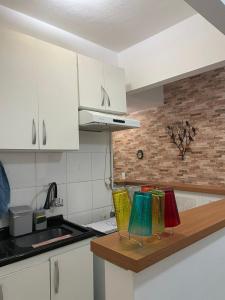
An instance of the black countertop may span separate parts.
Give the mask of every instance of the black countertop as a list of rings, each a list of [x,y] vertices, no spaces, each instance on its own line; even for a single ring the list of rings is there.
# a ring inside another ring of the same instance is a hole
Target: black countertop
[[[0,267],[15,262],[43,253],[65,246],[74,243],[96,236],[96,232],[88,228],[75,224],[64,219],[62,215],[48,218],[48,229],[53,229],[52,232],[56,229],[64,230],[69,233],[68,237],[64,239],[48,244],[36,247],[28,246],[26,245],[26,241],[30,236],[32,234],[28,234],[21,237],[14,237],[10,236],[8,227],[0,229]],[[45,233],[44,229],[42,233]]]

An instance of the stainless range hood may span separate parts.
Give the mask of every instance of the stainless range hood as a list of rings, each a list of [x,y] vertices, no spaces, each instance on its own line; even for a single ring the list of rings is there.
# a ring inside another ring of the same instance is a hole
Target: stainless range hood
[[[103,113],[92,111],[85,110],[81,110],[80,112],[79,110],[79,126],[80,130],[93,131],[117,131],[135,128],[139,128],[140,126],[140,121],[132,119],[129,119],[122,116],[118,116],[116,115]]]

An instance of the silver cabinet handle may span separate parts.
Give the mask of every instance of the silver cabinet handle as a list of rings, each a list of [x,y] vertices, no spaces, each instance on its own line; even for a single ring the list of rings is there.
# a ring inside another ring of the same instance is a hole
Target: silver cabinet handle
[[[33,118],[32,125],[32,144],[35,145],[36,143],[36,124],[34,119]]]
[[[56,295],[59,291],[59,266],[58,261],[55,261],[54,264],[54,269],[55,267],[54,274],[54,288]]]
[[[107,97],[108,106],[110,107],[111,105],[110,98],[106,90],[104,89],[106,88],[103,88],[105,96]]]
[[[106,93],[107,95],[108,106],[110,107],[111,105],[110,98],[108,94],[109,93]]]
[[[103,86],[101,86],[101,91],[102,99],[101,106],[104,106],[105,104],[105,92]]]
[[[102,101],[102,107],[104,104],[105,100],[105,96],[106,96],[109,108],[111,105],[110,98],[104,87],[101,86],[103,98]]]
[[[4,300],[3,287],[4,286],[0,285],[0,300]]]
[[[46,145],[47,140],[46,127],[45,122],[43,119],[43,145]]]

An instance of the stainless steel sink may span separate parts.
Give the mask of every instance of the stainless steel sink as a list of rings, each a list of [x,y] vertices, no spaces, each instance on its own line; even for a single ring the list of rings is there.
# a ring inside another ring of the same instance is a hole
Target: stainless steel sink
[[[50,241],[54,239],[68,235],[69,235],[73,232],[63,227],[59,227],[57,228],[49,228],[43,231],[35,232],[14,239],[13,242],[15,245],[21,248],[34,247],[32,246],[37,245],[44,242]]]

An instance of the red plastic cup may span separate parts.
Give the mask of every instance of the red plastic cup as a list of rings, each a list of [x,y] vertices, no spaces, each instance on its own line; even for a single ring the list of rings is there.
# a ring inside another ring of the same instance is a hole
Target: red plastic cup
[[[164,214],[165,227],[170,227],[170,228],[178,226],[180,224],[180,220],[179,213],[177,207],[175,195],[173,189],[169,188],[164,189],[163,190],[165,193],[165,211],[164,209],[165,216]]]
[[[144,185],[142,186],[141,187],[141,192],[149,192],[154,188],[152,186],[148,185]]]

